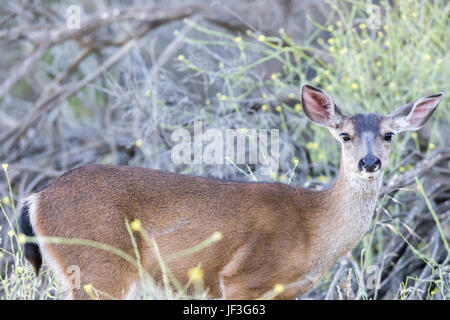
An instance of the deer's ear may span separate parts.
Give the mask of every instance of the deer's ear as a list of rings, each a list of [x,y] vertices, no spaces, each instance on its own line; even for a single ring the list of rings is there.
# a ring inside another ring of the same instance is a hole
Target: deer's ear
[[[318,125],[330,128],[337,128],[341,124],[343,119],[343,115],[330,96],[321,90],[308,85],[304,84],[301,89],[301,96],[303,109],[305,113],[309,120]]]
[[[416,101],[403,106],[393,112],[390,116],[392,119],[392,126],[394,131],[399,132],[409,130],[417,130],[421,128],[431,116],[437,108],[445,92],[440,92],[442,93],[421,98]]]

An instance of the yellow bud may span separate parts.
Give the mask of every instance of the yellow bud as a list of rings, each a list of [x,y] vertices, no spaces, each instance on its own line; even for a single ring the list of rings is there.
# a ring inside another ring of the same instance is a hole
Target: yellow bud
[[[2,201],[4,201],[2,202],[6,205],[9,205],[10,201],[9,197],[8,196],[4,196]]]
[[[429,145],[429,149],[431,150],[435,149],[436,145],[434,143],[430,143]]]
[[[147,90],[146,93],[147,96],[150,96],[151,95],[151,91],[149,90]]]
[[[361,23],[361,25],[360,23],[358,27],[362,30],[366,29],[367,25],[365,23]]]
[[[178,56],[178,60],[180,61],[183,61],[185,58],[183,54],[181,54]]]
[[[242,37],[240,36],[237,37],[236,38],[235,36],[234,41],[238,43],[242,42]]]
[[[139,219],[134,219],[136,220],[133,220],[130,224],[131,229],[135,231],[137,231],[141,230],[142,227],[141,222]]]
[[[188,275],[191,280],[191,281],[196,282],[202,281],[203,280],[204,272],[200,267],[193,267],[195,268],[190,268],[188,271]]]
[[[1,165],[3,166],[2,167],[4,171],[7,171],[8,165],[9,164],[5,163]]]
[[[26,241],[26,236],[24,234],[20,234],[18,237],[18,240],[19,244],[24,244]]]
[[[309,150],[314,150],[318,148],[318,143],[314,142],[309,142],[306,144],[306,148]]]
[[[263,104],[261,107],[263,111],[266,111],[268,108],[267,104]]]
[[[11,237],[13,237],[15,233],[13,230],[9,230],[8,232],[8,236]]]
[[[279,105],[277,105],[275,109],[276,109],[277,112],[281,112],[282,111],[282,107]]]
[[[223,234],[221,232],[217,231],[213,233],[212,238],[215,241],[219,241],[223,239]]]
[[[292,161],[293,161],[294,165],[298,165],[299,161],[300,160],[296,157],[294,157]]]
[[[143,140],[142,139],[138,139],[135,143],[135,145],[139,148],[141,148],[143,144]]]
[[[276,80],[277,79],[277,75],[275,74],[271,74],[271,78],[272,80]]]
[[[294,108],[295,110],[295,111],[299,112],[301,109],[301,105],[300,104],[296,104]]]
[[[261,42],[263,42],[265,40],[265,36],[263,35],[259,35],[258,37],[258,41]]]
[[[285,287],[281,284],[276,284],[273,289],[275,292],[275,293],[279,294],[285,291]]]

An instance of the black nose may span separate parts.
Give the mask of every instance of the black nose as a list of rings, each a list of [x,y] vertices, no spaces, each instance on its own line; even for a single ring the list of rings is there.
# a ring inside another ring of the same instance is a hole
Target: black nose
[[[369,155],[364,156],[359,162],[358,166],[360,171],[373,172],[377,171],[381,167],[381,163],[380,159],[379,159],[372,154],[367,154]]]

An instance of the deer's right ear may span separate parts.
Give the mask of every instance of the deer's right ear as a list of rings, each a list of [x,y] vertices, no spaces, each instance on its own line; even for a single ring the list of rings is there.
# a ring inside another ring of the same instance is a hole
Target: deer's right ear
[[[318,125],[330,128],[337,128],[341,123],[343,119],[343,115],[330,96],[321,90],[305,84],[301,88],[301,94],[302,106],[305,113],[309,120]]]

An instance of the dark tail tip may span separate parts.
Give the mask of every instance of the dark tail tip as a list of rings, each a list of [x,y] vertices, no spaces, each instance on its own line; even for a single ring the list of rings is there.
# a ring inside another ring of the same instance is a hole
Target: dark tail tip
[[[38,274],[42,264],[42,259],[39,247],[36,243],[24,243],[24,253],[25,257],[33,266],[36,274]],[[34,237],[35,234],[31,225],[30,220],[29,205],[26,201],[20,210],[18,223],[19,227],[21,233],[29,237]]]

